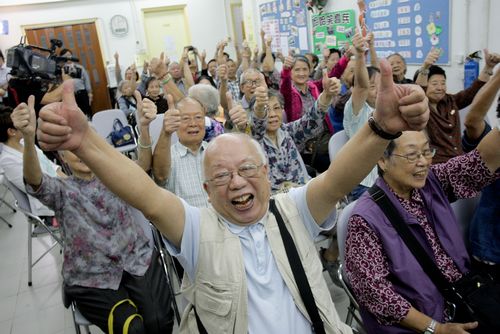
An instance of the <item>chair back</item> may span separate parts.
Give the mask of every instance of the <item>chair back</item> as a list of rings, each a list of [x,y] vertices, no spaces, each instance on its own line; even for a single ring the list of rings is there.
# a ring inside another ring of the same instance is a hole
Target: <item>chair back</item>
[[[346,134],[344,130],[338,132],[333,135],[332,136],[329,141],[328,148],[330,161],[333,161],[336,155],[340,150],[342,147],[349,139]]]
[[[155,119],[151,122],[149,127],[152,146],[153,150],[154,150],[160,136],[163,126],[164,114],[158,114]],[[176,132],[174,132],[171,137],[171,143],[172,145],[178,141],[178,137]]]
[[[469,236],[468,234],[470,222],[471,222],[476,208],[479,202],[480,196],[479,194],[477,197],[469,198],[459,199],[452,203],[451,202],[451,206],[453,210],[459,224],[459,227],[462,233],[466,245],[469,246]]]
[[[356,200],[347,205],[342,211],[337,222],[337,236],[339,251],[339,259],[341,263],[344,263],[345,249],[345,245],[347,234],[348,221],[351,215],[354,206],[356,202]]]
[[[27,194],[19,189],[19,188],[12,183],[6,178],[3,178],[3,184],[10,190],[14,197],[17,202],[17,205],[21,211],[26,214],[32,215],[32,211]]]
[[[111,144],[111,143],[108,137],[110,133],[114,130],[113,127],[114,122],[116,119],[120,120],[124,127],[131,127],[128,122],[127,118],[125,114],[122,110],[118,109],[108,109],[110,110],[105,110],[95,113],[92,117],[92,125],[97,133]],[[126,152],[135,150],[137,146],[135,135],[134,137],[134,143],[116,148],[119,152]],[[132,134],[134,131],[132,128]]]

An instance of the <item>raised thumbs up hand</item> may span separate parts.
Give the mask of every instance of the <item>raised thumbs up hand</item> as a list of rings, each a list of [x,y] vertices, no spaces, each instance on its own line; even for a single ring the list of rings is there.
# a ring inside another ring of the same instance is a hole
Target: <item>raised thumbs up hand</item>
[[[35,97],[31,94],[28,99],[28,103],[21,103],[15,108],[11,114],[11,117],[14,127],[22,133],[25,139],[30,138],[34,139],[35,134],[36,130],[36,116],[34,107],[35,101]]]
[[[140,92],[136,90],[134,94],[137,106],[137,113],[139,121],[140,126],[147,127],[156,117],[157,112],[157,108],[154,102],[147,98],[142,99]]]
[[[239,103],[234,103],[233,101],[231,92],[226,92],[226,97],[229,111],[229,115],[230,119],[233,123],[239,130],[243,130],[246,128],[248,119],[247,114],[247,113]]]
[[[385,58],[380,61],[380,82],[376,102],[376,107],[373,116],[380,127],[386,132],[393,134],[400,132],[398,131],[412,130],[416,131],[424,129],[429,118],[429,110],[427,97],[421,87],[417,85],[397,85],[393,82],[391,66]]]
[[[63,84],[62,102],[57,102],[49,104],[42,108],[39,115],[37,135],[39,142],[41,148],[45,150],[77,150],[80,146],[89,129],[87,118],[78,106],[75,101],[73,80],[66,80]]]
[[[167,96],[167,100],[169,108],[165,113],[164,118],[163,125],[163,129],[167,135],[170,135],[175,132],[179,129],[181,123],[181,119],[180,112],[179,110],[175,108],[175,103],[172,95],[168,94]]]

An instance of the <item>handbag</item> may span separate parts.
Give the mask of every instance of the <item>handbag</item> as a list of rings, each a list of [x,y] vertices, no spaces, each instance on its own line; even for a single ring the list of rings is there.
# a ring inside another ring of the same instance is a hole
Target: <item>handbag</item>
[[[113,129],[107,138],[110,140],[114,147],[121,147],[130,144],[134,144],[134,136],[132,130],[130,126],[123,126],[122,122],[118,119],[115,119],[113,123]]]
[[[378,185],[374,185],[368,191],[375,203],[379,206],[414,256],[417,260],[424,271],[431,279],[451,307],[454,314],[450,314],[453,322],[464,322],[479,321],[479,327],[475,330],[470,331],[473,333],[498,333],[500,330],[500,283],[493,280],[491,276],[481,273],[471,271],[465,275],[458,281],[453,283],[448,282],[440,270],[404,222],[403,219],[385,193]]]

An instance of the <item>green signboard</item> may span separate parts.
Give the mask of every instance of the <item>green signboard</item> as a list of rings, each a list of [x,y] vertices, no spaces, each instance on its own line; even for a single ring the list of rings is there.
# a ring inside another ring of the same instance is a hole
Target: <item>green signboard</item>
[[[320,55],[324,46],[331,48],[342,48],[347,41],[349,41],[354,34],[356,25],[355,14],[354,10],[344,10],[342,11],[338,11],[316,15],[312,16],[313,41],[314,53]]]

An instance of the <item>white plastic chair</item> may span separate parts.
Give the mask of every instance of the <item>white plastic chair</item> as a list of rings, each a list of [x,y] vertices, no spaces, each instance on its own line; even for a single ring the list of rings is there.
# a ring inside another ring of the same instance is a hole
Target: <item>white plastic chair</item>
[[[57,245],[63,246],[62,240],[54,231],[49,228],[41,218],[33,214],[29,202],[27,194],[22,191],[5,178],[3,182],[7,188],[11,191],[14,196],[18,210],[26,216],[28,223],[28,286],[32,286],[32,268],[48,253]],[[37,237],[42,234],[45,234],[45,232],[49,233],[55,241],[43,254],[33,261],[32,252],[32,239]],[[36,231],[38,230],[33,229],[33,226],[41,226],[45,231],[42,233]]]
[[[150,135],[152,144],[152,149],[154,150],[160,136],[163,126],[164,114],[158,114],[156,118],[151,122],[149,127],[150,131]],[[178,137],[176,132],[174,132],[171,137],[171,145],[172,145],[177,142],[178,142]]]
[[[330,161],[333,161],[336,155],[340,150],[342,147],[349,139],[346,134],[344,130],[338,132],[333,135],[332,136],[329,141],[328,148]]]
[[[113,130],[113,124],[116,119],[121,121],[124,127],[129,127],[134,134],[133,128],[129,124],[125,115],[120,109],[110,109],[95,113],[92,117],[92,124],[94,128],[99,135],[104,138],[112,145],[108,137]],[[137,147],[137,142],[135,137],[133,135],[134,143],[119,147],[115,147],[119,152],[124,153],[135,151]]]
[[[359,312],[359,305],[354,296],[350,287],[350,284],[347,277],[343,271],[343,266],[345,254],[345,245],[347,234],[348,221],[351,215],[352,210],[356,202],[356,200],[345,207],[340,214],[337,224],[337,237],[339,249],[339,257],[340,265],[338,271],[338,276],[343,288],[347,295],[349,299],[349,303],[348,310],[345,323],[351,326],[354,319],[357,323],[361,328],[363,325],[362,321],[357,312]],[[363,329],[359,329],[360,331]]]
[[[11,209],[15,214],[16,210],[5,198],[9,191],[7,187],[3,183],[5,176],[3,175],[3,171],[0,171],[0,188],[4,188],[1,190],[3,190],[1,194],[0,195],[0,208],[4,205]],[[12,228],[12,224],[11,224],[2,216],[0,216],[0,220],[6,224],[10,228]]]

